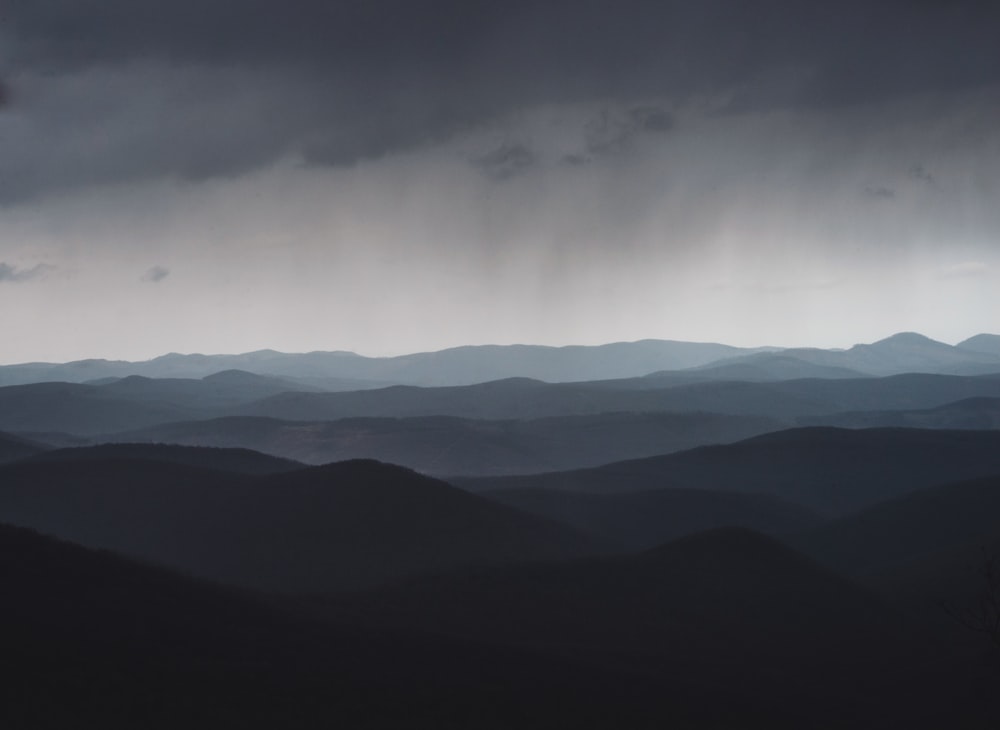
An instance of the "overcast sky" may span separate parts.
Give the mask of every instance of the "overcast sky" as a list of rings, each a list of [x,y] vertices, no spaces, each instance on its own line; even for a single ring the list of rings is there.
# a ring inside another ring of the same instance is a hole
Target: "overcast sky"
[[[1000,327],[1000,7],[986,1],[889,0],[827,3],[775,0],[4,0],[0,19],[0,363],[97,357],[143,359],[167,352],[346,349],[374,356],[481,343],[589,344],[651,337],[763,345],[847,346],[911,329],[950,342]]]

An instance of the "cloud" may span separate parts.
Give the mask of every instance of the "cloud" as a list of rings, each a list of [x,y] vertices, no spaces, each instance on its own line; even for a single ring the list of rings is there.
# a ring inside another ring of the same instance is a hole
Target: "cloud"
[[[157,283],[168,277],[171,273],[169,269],[160,265],[155,265],[151,267],[142,275],[141,280],[145,282]]]
[[[747,3],[734,0],[547,0],[422,0],[284,0],[6,0],[0,50],[0,64],[17,93],[10,96],[0,133],[0,154],[9,172],[0,179],[0,200],[21,199],[89,185],[163,178],[199,179],[237,175],[292,157],[315,164],[344,166],[440,142],[523,109],[549,104],[602,103],[634,106],[623,127],[596,132],[591,144],[599,154],[615,150],[634,133],[668,133],[674,125],[667,108],[708,97],[732,113],[790,109],[823,109],[929,93],[953,93],[1000,83],[1000,54],[992,31],[1000,21],[997,3],[846,0],[835,5],[776,0]],[[667,106],[644,106],[642,99],[665,99]]]
[[[878,200],[883,200],[887,201],[896,198],[896,193],[894,189],[883,186],[869,186],[864,188],[864,195],[867,197]]]
[[[487,153],[472,160],[472,164],[488,177],[494,180],[502,181],[523,173],[535,164],[536,158],[531,149],[521,144],[505,144]]]
[[[4,262],[0,262],[0,283],[7,282],[22,282],[38,278],[43,276],[56,267],[45,264],[37,264],[30,268],[18,268]]]

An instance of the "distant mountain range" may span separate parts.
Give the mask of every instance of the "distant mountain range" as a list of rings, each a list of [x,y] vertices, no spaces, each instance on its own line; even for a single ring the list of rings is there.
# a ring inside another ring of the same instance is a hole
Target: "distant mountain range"
[[[979,374],[1000,372],[1000,335],[981,334],[953,346],[913,333],[901,333],[871,344],[860,344],[846,350],[765,347],[743,348],[714,343],[698,343],[664,340],[647,340],[592,346],[487,345],[462,347],[393,357],[373,358],[342,351],[293,354],[266,350],[234,355],[168,354],[148,361],[132,362],[93,359],[63,363],[27,363],[0,367],[0,386],[56,381],[78,383],[130,377],[198,379],[232,369],[285,380],[286,389],[356,390],[393,384],[429,386],[466,385],[514,377],[531,378],[548,382],[573,382],[636,377],[664,371],[685,371],[686,378],[771,380],[806,377],[850,377],[906,373]]]

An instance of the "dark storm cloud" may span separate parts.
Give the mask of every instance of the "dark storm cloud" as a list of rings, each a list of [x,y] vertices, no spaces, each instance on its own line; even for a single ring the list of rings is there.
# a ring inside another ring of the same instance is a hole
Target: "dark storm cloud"
[[[535,155],[529,148],[522,144],[505,144],[471,161],[486,176],[495,180],[505,180],[524,172],[535,163]]]
[[[6,0],[0,68],[23,89],[8,111],[23,107],[34,123],[52,126],[69,149],[68,171],[25,163],[28,183],[0,182],[2,196],[29,195],[46,187],[169,175],[193,178],[236,173],[291,153],[321,164],[346,164],[435,141],[517,109],[543,103],[662,99],[680,102],[695,95],[727,93],[729,110],[843,105],[909,94],[975,87],[1000,81],[1000,60],[995,37],[1000,10],[995,2],[850,1],[824,4],[787,0],[673,0],[268,0]],[[83,93],[67,96],[72,105],[62,109],[31,107],[32,88],[54,78],[82,79]],[[73,159],[94,145],[73,127],[79,116],[96,115],[95,126],[107,136],[97,160]],[[649,133],[669,131],[674,120],[658,107],[636,107],[633,125]],[[159,68],[168,88],[143,115],[135,112],[130,100],[155,93]],[[622,136],[594,141],[595,151],[613,149]],[[105,77],[124,71],[128,82],[109,89]],[[28,147],[54,137],[26,137]]]

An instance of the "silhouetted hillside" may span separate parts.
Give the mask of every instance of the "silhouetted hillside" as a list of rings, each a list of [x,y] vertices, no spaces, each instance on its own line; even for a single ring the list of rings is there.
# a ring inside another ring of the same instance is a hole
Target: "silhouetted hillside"
[[[1000,428],[1000,398],[990,398],[980,397],[961,400],[931,409],[913,410],[888,410],[857,411],[800,419],[804,425],[823,425],[847,428],[880,428],[893,427],[947,429],[964,429],[983,430]]]
[[[158,444],[115,443],[44,451],[30,458],[35,462],[60,462],[130,460],[173,463],[240,474],[272,474],[291,471],[304,467],[303,463],[263,454],[249,449],[204,447]]]
[[[762,435],[734,444],[704,447],[665,456],[615,463],[592,469],[527,476],[453,479],[454,484],[475,491],[520,488],[538,488],[612,493],[670,488],[704,489],[770,494],[830,515],[843,514],[926,487],[957,480],[1000,474],[1000,431],[943,431],[912,429],[882,429],[848,430],[828,428],[803,428]]]
[[[104,395],[140,403],[163,404],[199,411],[232,407],[288,391],[322,391],[322,389],[285,379],[263,376],[239,370],[225,370],[200,379],[170,378],[151,378],[132,375],[98,386]]]
[[[678,675],[676,688],[665,691],[659,676],[508,648],[307,620],[261,602],[254,597],[182,577],[168,571],[48,538],[23,529],[0,526],[0,582],[4,589],[0,620],[5,628],[3,649],[4,687],[0,719],[10,728],[100,727],[105,728],[239,727],[244,728],[516,727],[547,728],[566,721],[576,727],[603,728],[624,720],[632,727],[654,727],[664,717],[699,719],[705,691],[700,696]]]
[[[925,559],[929,556],[1000,537],[1000,475],[925,489],[874,506],[825,525],[819,526],[794,539],[793,544],[817,559],[838,569],[854,573],[873,573]]]
[[[779,423],[768,419],[700,413],[612,413],[572,417],[559,417],[521,421],[492,421],[437,417],[344,419],[330,422],[300,422],[254,417],[235,417],[169,424],[107,437],[111,440],[164,442],[209,446],[239,446],[315,464],[358,458],[370,458],[406,466],[425,473],[448,475],[484,475],[530,473],[596,465],[618,460],[672,452],[708,443],[725,443],[779,428]]]
[[[314,422],[356,418],[391,418],[444,416],[480,420],[531,420],[550,417],[630,413],[678,413],[741,416],[794,425],[803,420],[850,411],[929,409],[967,398],[1000,398],[1000,376],[901,375],[888,378],[838,379],[810,379],[764,382],[690,382],[690,378],[671,375],[620,380],[552,384],[521,378],[454,387],[423,387],[400,386],[348,392],[283,392],[250,402],[238,400],[260,392],[256,387],[243,388],[244,375],[228,375],[235,378],[240,395],[219,395],[210,381],[160,381],[132,378],[100,386],[54,383],[0,388],[0,430],[43,433],[52,432],[90,436],[134,431],[162,424],[239,415]]]
[[[794,706],[793,697],[822,696],[828,689],[822,684],[849,673],[860,686],[873,679],[869,672],[909,653],[895,613],[870,593],[765,537],[735,528],[704,533],[634,556],[579,561],[558,565],[519,566],[438,576],[342,599],[334,604],[336,614],[373,625],[425,629],[453,636],[577,653],[635,654],[684,668],[692,680],[724,686],[738,677],[741,690],[765,698],[779,693]],[[842,698],[842,710],[862,699],[848,690]]]
[[[652,491],[613,493],[589,493],[527,488],[501,490],[483,493],[488,497],[526,512],[566,523],[582,531],[631,551],[642,550],[688,534],[729,526],[745,527],[769,534],[780,535],[813,527],[822,522],[816,514],[798,505],[771,496],[689,489],[667,489]]]
[[[109,549],[172,567],[202,577],[248,587],[303,592],[350,589],[465,565],[570,557],[597,549],[588,539],[566,527],[527,515],[401,468],[367,461],[345,462],[264,477],[252,477],[191,467],[176,463],[110,459],[19,463],[0,467],[0,520],[93,547]]]
[[[24,438],[10,434],[0,432],[0,463],[5,463],[27,457],[44,451],[45,447],[40,444]]]
[[[193,417],[191,411],[168,404],[139,403],[108,395],[101,387],[66,383],[40,383],[0,388],[0,429],[7,431],[59,431],[77,434],[92,434],[127,430]]]

